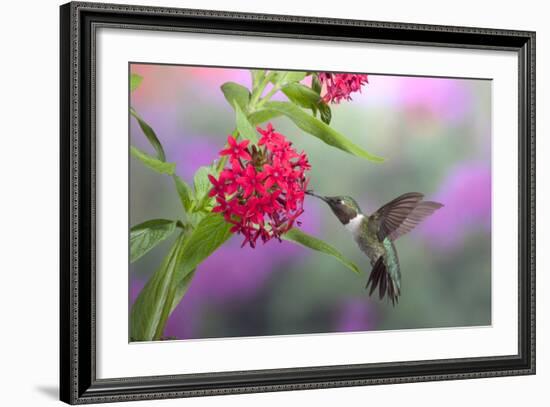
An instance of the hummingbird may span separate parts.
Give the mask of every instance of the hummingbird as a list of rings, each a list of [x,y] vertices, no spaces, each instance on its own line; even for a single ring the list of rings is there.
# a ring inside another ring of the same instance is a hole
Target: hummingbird
[[[414,228],[424,219],[444,205],[433,201],[423,201],[424,195],[417,192],[406,193],[387,203],[370,215],[364,214],[355,200],[349,196],[321,196],[308,189],[307,194],[320,199],[327,203],[334,214],[351,234],[361,250],[369,258],[372,268],[365,288],[370,289],[369,295],[373,294],[378,286],[379,298],[383,299],[386,294],[394,307],[401,293],[401,273],[399,261],[394,241]]]

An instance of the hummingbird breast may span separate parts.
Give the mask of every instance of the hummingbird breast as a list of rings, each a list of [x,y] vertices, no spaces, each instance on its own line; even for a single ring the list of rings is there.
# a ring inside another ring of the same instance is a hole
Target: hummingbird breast
[[[377,237],[369,234],[358,234],[354,236],[359,247],[368,257],[370,259],[371,265],[375,264],[379,257],[386,256],[386,248],[382,241],[381,243]]]
[[[351,232],[360,249],[366,254],[369,259],[373,267],[381,256],[382,257],[387,270],[396,282],[399,288],[401,274],[397,252],[392,240],[387,237],[381,241],[378,236],[377,229],[374,224],[370,223],[368,218],[362,214],[358,214],[355,218],[350,221],[346,226]]]

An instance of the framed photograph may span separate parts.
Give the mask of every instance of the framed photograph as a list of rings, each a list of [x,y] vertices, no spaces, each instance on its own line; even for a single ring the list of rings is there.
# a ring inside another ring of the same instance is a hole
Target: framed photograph
[[[535,33],[504,30],[104,4],[74,2],[60,7],[61,138],[60,392],[62,401],[75,404],[530,374],[535,374]]]

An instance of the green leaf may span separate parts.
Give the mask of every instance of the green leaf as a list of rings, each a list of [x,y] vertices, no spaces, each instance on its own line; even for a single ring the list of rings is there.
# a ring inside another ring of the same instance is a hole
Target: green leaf
[[[176,227],[176,221],[161,219],[153,219],[137,225],[130,229],[130,262],[134,262],[140,258],[161,242],[172,234]]]
[[[293,102],[301,107],[314,110],[318,106],[321,101],[320,96],[316,93],[310,88],[298,83],[293,83],[288,85],[287,85],[281,89],[284,94]]]
[[[286,84],[295,82],[299,82],[305,78],[308,74],[307,72],[295,71],[291,71],[286,74],[286,75],[282,83],[282,84]]]
[[[274,110],[265,109],[261,109],[259,110],[254,112],[249,115],[248,118],[251,124],[256,125],[266,122],[274,118],[278,117],[282,115],[282,113]]]
[[[277,111],[291,119],[299,128],[323,141],[327,144],[357,156],[378,163],[383,161],[383,158],[377,156],[366,151],[326,124],[308,114],[292,103],[288,102],[278,102],[273,101],[265,103],[265,109]]]
[[[296,243],[316,251],[332,256],[354,272],[359,274],[360,271],[356,264],[348,260],[336,249],[325,242],[313,236],[309,235],[297,228],[291,228],[288,232],[281,236],[282,239]]]
[[[208,194],[212,187],[212,185],[208,177],[208,175],[212,173],[211,168],[206,166],[202,166],[195,172],[194,179],[195,198],[198,203],[204,198],[204,196]]]
[[[305,78],[308,74],[308,72],[298,71],[279,71],[272,77],[271,81],[272,83],[281,87],[291,83],[299,82]]]
[[[143,79],[143,77],[137,74],[132,73],[130,77],[130,91],[132,92],[138,88],[141,83]]]
[[[194,269],[186,275],[183,279],[178,282],[175,292],[174,297],[169,314],[171,314],[176,307],[180,303],[188,289],[196,270]]]
[[[236,120],[237,130],[242,138],[250,140],[253,144],[257,144],[258,140],[257,132],[255,128],[249,121],[246,116],[238,105],[235,105],[236,116]]]
[[[182,204],[186,212],[190,212],[193,202],[193,192],[190,186],[183,180],[178,176],[174,176],[174,180],[176,188]]]
[[[231,236],[230,230],[233,224],[226,222],[222,215],[215,213],[210,213],[205,215],[196,227],[185,244],[184,255],[181,261],[181,267],[177,270],[178,281],[183,278],[209,256]]]
[[[329,105],[323,102],[321,102],[318,106],[318,108],[320,113],[321,119],[325,124],[329,125],[331,121],[332,116],[331,109]]]
[[[194,229],[196,226],[202,219],[205,215],[205,213],[203,212],[194,212],[190,211],[192,212],[187,213],[187,221]]]
[[[232,82],[226,82],[220,87],[226,99],[233,108],[237,105],[240,107],[243,112],[247,111],[250,98],[250,94],[249,90],[245,87],[239,84]]]
[[[181,233],[161,265],[148,282],[138,296],[131,311],[131,338],[137,341],[148,341],[162,337],[165,325],[170,314],[177,305],[185,293],[191,281],[196,268],[201,263],[223,244],[231,235],[230,230],[231,224],[227,223],[221,215],[211,213],[204,216],[193,231],[186,231]]]
[[[319,95],[321,94],[322,89],[322,85],[317,74],[313,74],[312,77],[311,89]]]
[[[211,166],[205,166],[201,167],[195,172],[194,179],[195,198],[195,202],[193,210],[197,211],[204,210],[208,210],[213,207],[214,199],[208,196],[208,194],[212,188],[212,185],[208,177],[210,175],[217,177],[223,168],[224,167],[215,163]]]
[[[232,225],[226,222],[222,216],[218,214],[211,213],[204,216],[192,233],[186,240],[181,250],[177,254],[177,265],[170,290],[164,303],[156,333],[157,338],[162,335],[166,322],[170,314],[177,305],[185,293],[190,283],[197,266],[201,263],[219,248],[231,236],[230,229]]]
[[[168,163],[157,159],[137,148],[133,146],[130,146],[130,150],[132,155],[137,158],[145,165],[151,169],[159,173],[164,174],[173,175],[175,170],[175,163]]]
[[[172,302],[169,298],[173,298],[177,284],[175,277],[178,264],[178,260],[183,249],[187,235],[183,231],[178,237],[160,266],[149,280],[141,291],[132,307],[130,315],[130,337],[136,341],[149,341],[155,339],[159,339],[164,328],[162,321],[163,317],[163,312],[167,303],[171,306]]]
[[[137,120],[140,127],[143,132],[152,146],[155,150],[157,154],[157,158],[162,161],[166,160],[165,154],[162,146],[160,142],[152,128],[145,122],[133,108],[130,108],[130,114]]]

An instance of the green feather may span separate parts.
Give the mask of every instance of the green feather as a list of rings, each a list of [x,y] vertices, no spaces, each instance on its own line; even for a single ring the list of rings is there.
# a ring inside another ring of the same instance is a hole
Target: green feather
[[[384,247],[386,250],[385,262],[389,273],[391,278],[395,283],[396,287],[400,290],[400,285],[401,275],[398,256],[397,257],[397,252],[393,243],[389,238],[385,238],[383,242]]]

